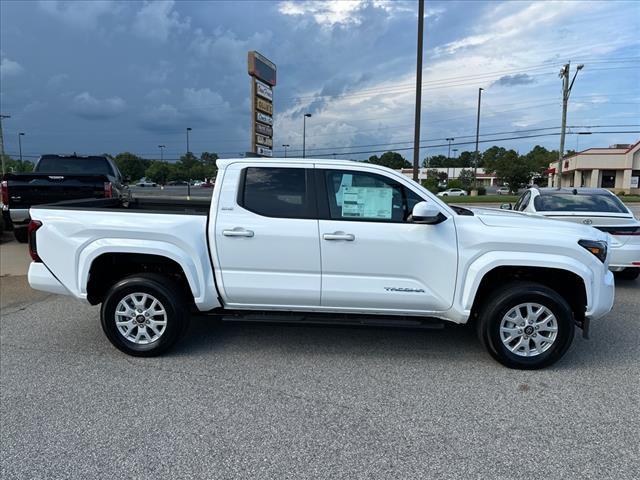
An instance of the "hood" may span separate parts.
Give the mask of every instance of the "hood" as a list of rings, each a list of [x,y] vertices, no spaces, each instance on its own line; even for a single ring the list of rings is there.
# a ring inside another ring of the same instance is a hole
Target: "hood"
[[[471,209],[481,222],[489,227],[512,228],[527,230],[535,229],[548,231],[550,235],[561,233],[572,234],[583,239],[602,240],[607,241],[608,235],[592,227],[576,223],[555,221],[549,218],[508,210],[503,210],[487,208],[473,208]]]

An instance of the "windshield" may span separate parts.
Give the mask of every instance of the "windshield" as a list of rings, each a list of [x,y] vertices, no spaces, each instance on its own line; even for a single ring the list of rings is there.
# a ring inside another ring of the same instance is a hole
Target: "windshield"
[[[628,213],[621,201],[616,196],[605,194],[582,195],[564,194],[539,195],[534,199],[534,204],[536,211],[545,211],[552,212],[556,211],[583,212]]]
[[[113,175],[112,169],[107,161],[104,157],[42,157],[37,166],[37,171],[43,173],[62,173],[85,174],[98,174]]]

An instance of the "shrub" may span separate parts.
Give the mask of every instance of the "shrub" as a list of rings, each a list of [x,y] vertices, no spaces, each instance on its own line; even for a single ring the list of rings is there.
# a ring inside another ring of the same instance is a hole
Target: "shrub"
[[[481,196],[487,195],[486,194],[486,188],[482,186],[478,187],[478,195]]]

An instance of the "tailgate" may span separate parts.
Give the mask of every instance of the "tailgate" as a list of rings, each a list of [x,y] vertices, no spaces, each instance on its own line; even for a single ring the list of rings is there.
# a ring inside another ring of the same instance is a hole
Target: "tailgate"
[[[109,179],[103,175],[83,175],[79,174],[73,175],[57,174],[25,174],[8,178],[8,186],[9,206],[14,209],[27,208],[31,206],[61,201],[88,198],[101,198],[105,196],[105,183]]]

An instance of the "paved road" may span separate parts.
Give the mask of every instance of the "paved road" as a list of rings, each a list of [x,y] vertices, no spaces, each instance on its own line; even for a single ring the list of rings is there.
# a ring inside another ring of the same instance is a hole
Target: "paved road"
[[[467,328],[454,327],[436,331],[260,325],[216,324],[207,318],[195,318],[186,337],[173,353],[157,359],[130,358],[113,349],[99,330],[98,309],[61,297],[36,294],[26,288],[25,277],[4,277],[1,288],[13,300],[2,309],[0,324],[0,362],[1,478],[29,478],[280,478],[551,478],[636,479],[640,476],[638,435],[640,387],[639,281],[618,285],[615,309],[606,319],[593,325],[591,341],[577,337],[567,356],[553,368],[535,372],[510,371],[490,359]]]

